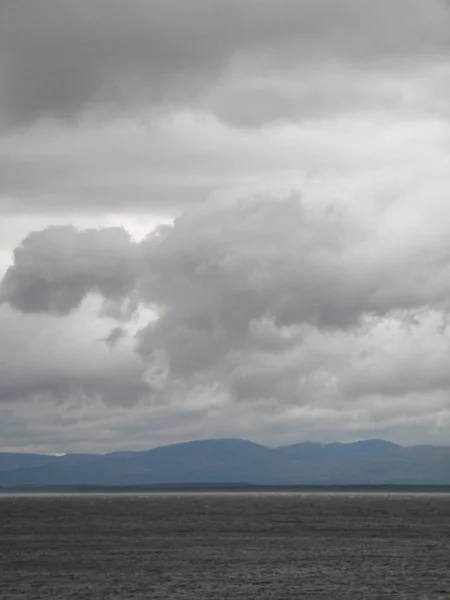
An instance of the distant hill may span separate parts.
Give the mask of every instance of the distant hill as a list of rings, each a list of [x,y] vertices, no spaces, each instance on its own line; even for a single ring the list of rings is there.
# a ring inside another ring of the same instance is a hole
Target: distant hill
[[[41,466],[41,465],[53,462],[55,456],[27,453],[16,453],[0,452],[0,471],[6,471],[12,469],[16,469]]]
[[[305,442],[277,448],[271,448],[242,439],[216,439],[180,443],[137,452],[115,452],[103,455],[93,454],[70,454],[63,456],[52,456],[36,454],[0,453],[0,487],[29,486],[71,486],[75,485],[128,486],[159,484],[210,484],[299,485],[375,485],[392,484],[419,485],[450,485],[450,447],[417,446],[404,447],[382,440],[365,440],[346,444],[342,443],[320,444]]]
[[[351,460],[355,460],[378,454],[401,447],[396,444],[383,440],[375,439],[371,439],[348,443],[341,443],[337,442],[326,444],[321,444],[306,442],[279,447],[278,451],[288,458],[295,460],[300,460],[312,464],[322,463],[326,461]]]

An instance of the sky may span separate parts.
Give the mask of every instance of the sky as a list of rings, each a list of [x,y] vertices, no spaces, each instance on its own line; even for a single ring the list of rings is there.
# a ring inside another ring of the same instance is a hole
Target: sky
[[[56,453],[146,448],[199,438],[240,437],[274,446],[307,440],[323,442],[382,437],[405,445],[450,443],[450,3],[445,0],[137,0],[0,0],[0,450]]]

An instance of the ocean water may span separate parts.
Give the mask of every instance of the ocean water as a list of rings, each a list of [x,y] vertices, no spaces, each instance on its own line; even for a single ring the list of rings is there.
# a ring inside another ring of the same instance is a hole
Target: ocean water
[[[156,494],[148,495],[0,497],[0,599],[6,600],[96,600],[191,599],[195,600],[250,599],[302,600],[307,599],[450,599],[450,496],[440,495],[246,494]]]

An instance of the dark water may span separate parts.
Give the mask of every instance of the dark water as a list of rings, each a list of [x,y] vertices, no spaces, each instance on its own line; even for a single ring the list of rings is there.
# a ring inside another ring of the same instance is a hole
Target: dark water
[[[0,498],[0,599],[5,600],[59,600],[208,599],[331,599],[450,599],[450,496],[438,496],[249,495],[189,495],[28,497]]]

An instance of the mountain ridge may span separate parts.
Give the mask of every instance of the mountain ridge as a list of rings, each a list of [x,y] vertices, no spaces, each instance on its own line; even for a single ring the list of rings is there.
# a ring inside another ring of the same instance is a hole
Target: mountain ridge
[[[104,454],[72,453],[60,456],[28,453],[0,453],[0,483],[1,487],[78,485],[118,486],[192,484],[309,485],[450,485],[450,447],[425,445],[406,447],[382,439],[370,439],[347,443],[336,442],[323,444],[308,442],[272,447],[239,438],[221,438],[181,442],[140,451],[117,451]]]

